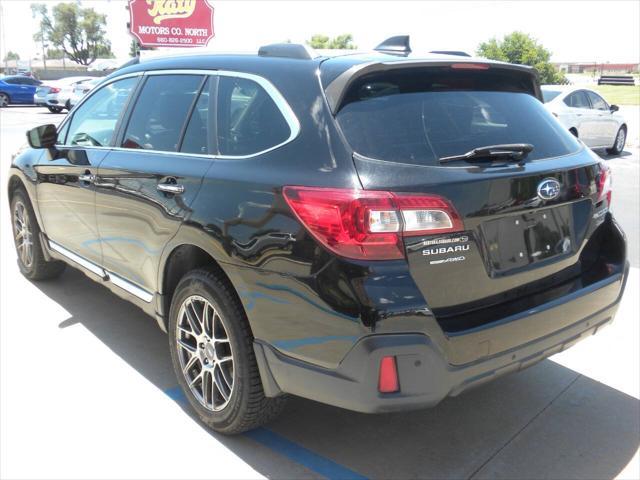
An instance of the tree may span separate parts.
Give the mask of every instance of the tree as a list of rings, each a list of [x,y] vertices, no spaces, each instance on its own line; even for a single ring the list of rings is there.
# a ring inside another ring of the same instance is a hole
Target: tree
[[[49,48],[46,52],[46,58],[49,59],[62,59],[64,55],[64,51],[57,49],[53,49]]]
[[[477,49],[477,54],[486,58],[518,64],[530,65],[536,68],[540,75],[540,81],[544,84],[556,84],[566,82],[566,78],[555,66],[550,63],[551,52],[545,48],[529,35],[525,33],[516,31],[505,36],[502,40],[498,40],[494,37],[487,41],[480,44]]]
[[[113,58],[110,42],[105,38],[106,15],[97,13],[93,8],[82,8],[76,3],[57,3],[52,10],[52,16],[49,15],[48,7],[44,4],[31,4],[31,8],[35,16],[40,18],[40,30],[34,34],[34,40],[41,42],[48,40],[55,50],[62,50],[70,60],[82,65],[90,65],[98,56]]]
[[[320,34],[314,34],[307,43],[313,48],[320,49],[355,49],[358,47],[353,42],[353,38],[352,34],[343,34],[331,39],[328,36]]]
[[[21,60],[20,59],[20,55],[12,51],[8,51],[5,56],[3,61]]]
[[[129,56],[134,57],[138,56],[140,51],[145,50],[155,50],[158,48],[151,46],[146,46],[140,45],[137,39],[132,39],[130,45]]]

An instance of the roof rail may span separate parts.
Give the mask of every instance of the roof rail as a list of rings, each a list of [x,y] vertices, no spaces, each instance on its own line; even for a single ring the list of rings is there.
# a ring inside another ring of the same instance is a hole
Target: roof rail
[[[287,43],[276,43],[259,47],[258,56],[278,57],[298,59],[312,59],[318,56],[311,48],[303,44]]]
[[[407,56],[411,53],[411,49],[409,43],[410,38],[409,35],[400,35],[391,37],[385,40],[373,49],[376,51],[387,54]]]
[[[462,51],[451,51],[443,50],[445,51],[437,50],[435,51],[431,51],[428,53],[439,54],[449,55],[458,56],[470,57],[472,56],[467,53]]]

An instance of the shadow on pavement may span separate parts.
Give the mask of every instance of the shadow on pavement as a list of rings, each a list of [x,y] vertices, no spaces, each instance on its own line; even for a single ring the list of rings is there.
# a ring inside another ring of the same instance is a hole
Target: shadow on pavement
[[[415,412],[371,416],[346,411],[302,399],[292,398],[285,413],[266,428],[346,468],[371,478],[613,478],[629,463],[640,444],[640,410],[638,400],[553,362],[547,360],[519,374],[509,376],[455,398],[449,398],[433,409]],[[171,365],[166,335],[157,328],[154,320],[70,267],[59,281],[36,284],[40,290],[70,313],[72,317],[59,324],[62,329],[80,323],[119,356],[156,386],[160,395],[177,385]],[[299,478],[302,471],[293,469],[277,455],[266,454],[247,436],[227,437],[210,434],[263,475],[272,478]],[[182,402],[183,408],[191,415],[188,407]]]

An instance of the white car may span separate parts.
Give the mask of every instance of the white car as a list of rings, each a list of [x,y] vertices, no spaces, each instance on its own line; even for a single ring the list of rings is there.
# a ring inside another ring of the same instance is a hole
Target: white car
[[[587,88],[576,87],[568,88],[560,86],[542,86],[542,93],[546,107],[567,129],[591,148],[606,148],[608,153],[617,154],[622,152],[626,143],[627,125],[624,118],[619,112],[618,106],[609,104],[596,92]]]
[[[47,83],[50,89],[46,96],[46,105],[52,113],[58,113],[65,109],[70,110],[71,106],[69,100],[73,92],[73,88],[77,85],[94,79],[96,77],[83,77],[78,76],[74,77],[69,77]]]
[[[87,81],[76,84],[69,99],[69,104],[71,108],[78,104],[82,98],[103,80],[103,76]]]

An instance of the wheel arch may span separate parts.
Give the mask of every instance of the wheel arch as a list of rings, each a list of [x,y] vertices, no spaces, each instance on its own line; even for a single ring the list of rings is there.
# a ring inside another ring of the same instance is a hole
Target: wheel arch
[[[181,279],[189,272],[201,268],[211,269],[217,277],[228,286],[231,292],[235,295],[235,299],[246,314],[243,303],[236,287],[222,264],[216,260],[214,254],[202,245],[186,242],[175,244],[166,249],[159,270],[158,287],[160,294],[160,308],[163,315],[165,330],[168,323],[168,317],[173,296],[176,288]]]
[[[17,189],[22,188],[26,193],[27,191],[26,186],[22,180],[18,175],[14,174],[9,179],[7,187],[7,192],[9,201],[10,203]]]
[[[9,100],[8,104],[9,103],[11,102],[11,96],[7,91],[1,90],[0,89],[0,94],[2,94],[6,95]]]

